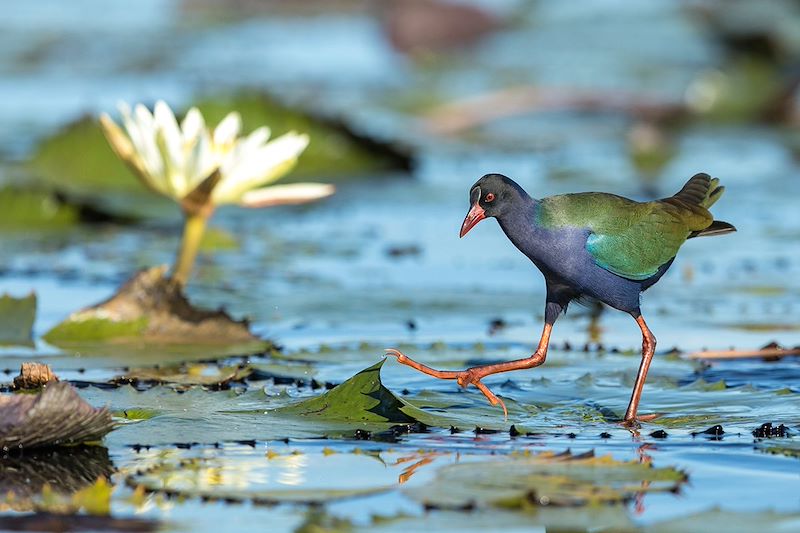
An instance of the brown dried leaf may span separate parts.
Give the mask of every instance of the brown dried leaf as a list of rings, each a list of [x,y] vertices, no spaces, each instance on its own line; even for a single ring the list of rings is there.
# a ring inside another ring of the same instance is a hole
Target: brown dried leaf
[[[51,381],[55,382],[59,381],[58,377],[53,373],[49,365],[34,362],[32,363],[24,363],[21,365],[20,374],[14,378],[13,384],[14,388],[19,390],[32,389],[36,389],[41,387]]]
[[[0,448],[23,447],[28,448],[78,444],[84,442],[98,440],[113,429],[112,417],[107,408],[94,408],[83,400],[67,382],[57,382],[49,385],[36,395],[22,394],[0,396]]]

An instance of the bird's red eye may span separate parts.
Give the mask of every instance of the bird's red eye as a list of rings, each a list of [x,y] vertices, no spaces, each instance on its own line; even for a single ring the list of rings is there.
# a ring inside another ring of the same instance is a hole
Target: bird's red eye
[[[485,199],[484,197],[485,202],[492,202],[495,198],[495,197],[494,193],[493,193],[489,192],[491,193],[486,194]]]

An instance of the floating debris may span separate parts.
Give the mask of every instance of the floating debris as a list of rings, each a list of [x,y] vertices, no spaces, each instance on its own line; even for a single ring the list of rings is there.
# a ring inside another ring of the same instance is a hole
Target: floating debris
[[[41,388],[50,382],[56,382],[60,380],[52,371],[49,365],[33,362],[35,363],[22,363],[19,375],[14,378],[13,385],[14,389],[21,390],[28,390]]]
[[[774,427],[771,422],[763,424],[752,432],[753,436],[757,438],[761,438],[790,437],[791,435],[789,429],[783,424]]]

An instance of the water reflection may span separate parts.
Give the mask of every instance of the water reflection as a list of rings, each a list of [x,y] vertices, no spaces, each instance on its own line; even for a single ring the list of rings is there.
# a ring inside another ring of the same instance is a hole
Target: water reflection
[[[11,454],[0,457],[0,494],[10,495],[0,502],[0,510],[28,511],[33,509],[35,501],[40,495],[45,484],[49,485],[55,494],[68,496],[96,482],[98,478],[109,478],[114,473],[115,468],[105,447],[93,446],[74,447],[40,451],[26,451],[20,455]]]

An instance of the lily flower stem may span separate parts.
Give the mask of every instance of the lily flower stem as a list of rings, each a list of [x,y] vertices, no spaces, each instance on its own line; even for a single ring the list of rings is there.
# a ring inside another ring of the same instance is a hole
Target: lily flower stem
[[[201,212],[196,213],[185,214],[183,235],[175,266],[173,270],[172,279],[181,287],[185,286],[191,274],[194,265],[201,241],[206,229],[211,213],[206,214]]]

